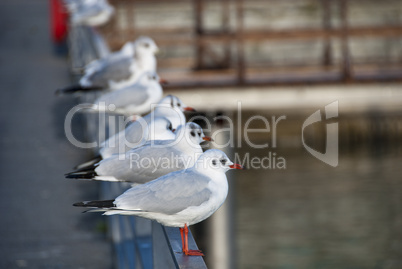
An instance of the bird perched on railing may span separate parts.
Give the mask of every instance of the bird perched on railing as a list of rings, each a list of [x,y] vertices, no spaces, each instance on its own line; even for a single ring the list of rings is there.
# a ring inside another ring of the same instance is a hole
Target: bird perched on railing
[[[172,95],[169,95],[165,97],[157,104],[152,112],[146,115],[140,120],[135,121],[124,130],[121,131],[102,143],[100,153],[104,159],[114,154],[120,154],[124,153],[132,148],[132,141],[138,141],[139,136],[143,137],[146,141],[155,139],[158,135],[160,141],[162,136],[157,130],[150,128],[153,126],[148,126],[148,134],[143,134],[144,125],[145,123],[145,127],[156,119],[160,117],[166,118],[170,121],[172,130],[177,129],[180,125],[184,125],[187,121],[183,112],[188,111],[195,111],[193,108],[186,105],[177,97]],[[164,140],[170,139],[172,136],[170,133],[166,133]],[[120,150],[124,147],[124,151]],[[172,140],[175,136],[174,134]]]
[[[157,103],[161,100],[163,92],[161,85],[160,86],[161,81],[156,72],[148,71],[143,73],[135,84],[127,86],[115,91],[105,93],[95,100],[92,109],[96,111],[108,111],[111,105],[113,106],[113,113],[117,113],[125,115],[142,115],[149,112],[151,109],[151,105]]]
[[[123,46],[121,50],[107,55],[106,57],[93,61],[86,66],[84,74],[77,85],[73,85],[56,91],[56,94],[65,93],[65,94],[77,92],[81,92],[99,90],[116,90],[126,86],[134,84],[142,74],[149,71],[156,72],[156,64],[157,66],[155,55],[158,51],[158,47],[152,39],[148,37],[142,36],[137,39],[133,42],[128,42]]]
[[[176,137],[172,140],[156,140],[150,141],[142,146],[131,149],[122,156],[116,154],[94,165],[66,174],[66,178],[87,179],[105,181],[114,181],[131,182],[141,184],[148,182],[171,172],[188,168],[193,166],[198,158],[203,152],[200,144],[204,141],[211,141],[212,139],[204,134],[202,128],[197,124],[192,122],[180,126],[176,132]]]
[[[65,0],[65,5],[70,15],[70,21],[72,25],[83,25],[95,27],[100,26],[108,22],[114,13],[115,11],[114,7],[109,4],[107,0],[83,0],[77,1],[69,0]]]
[[[241,165],[232,163],[226,155],[221,150],[211,149],[202,154],[193,167],[183,170],[170,173],[157,179],[141,185],[137,185],[129,189],[114,200],[96,201],[90,201],[75,203],[74,206],[84,207],[94,209],[88,211],[104,211],[104,215],[112,215],[116,214],[129,215],[133,215],[146,218],[157,221],[163,225],[173,227],[179,227],[182,239],[182,250],[185,255],[195,256],[199,256],[203,255],[201,251],[188,249],[188,226],[202,221],[212,215],[223,203],[227,197],[228,189],[228,184],[225,172],[231,169],[242,169]]]
[[[135,147],[143,145],[150,140],[170,140],[174,139],[176,135],[172,132],[181,125],[183,125],[187,122],[183,111],[196,111],[191,107],[186,106],[177,96],[169,95],[165,97],[157,104],[152,112],[143,117],[138,119],[129,125],[123,130],[109,138],[100,145],[99,154],[94,159],[77,166],[76,169],[80,169],[94,164],[115,154],[122,154]]]

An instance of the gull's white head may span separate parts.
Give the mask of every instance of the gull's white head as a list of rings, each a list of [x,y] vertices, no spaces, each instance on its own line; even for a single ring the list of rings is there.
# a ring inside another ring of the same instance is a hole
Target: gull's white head
[[[180,125],[184,125],[186,121],[185,114],[184,116],[183,111],[195,111],[194,109],[183,104],[180,99],[175,96],[171,95],[167,95],[169,96],[164,97],[156,106],[152,114],[156,117],[165,117],[169,119],[172,123],[173,129],[177,129]]]
[[[205,141],[212,141],[212,139],[204,134],[202,129],[198,124],[191,122],[187,123],[187,124],[179,126],[176,132],[176,139],[184,139],[187,143],[196,147],[201,143]]]
[[[227,171],[231,169],[244,169],[241,165],[233,163],[227,156],[223,151],[216,149],[211,149],[206,151],[201,155],[197,161],[195,166],[197,170],[201,171],[210,172],[214,171],[215,172],[221,172],[225,173]]]
[[[173,109],[183,111],[181,112],[188,111],[194,111],[196,110],[191,107],[186,106],[178,97],[172,95],[168,95],[162,99],[159,103],[158,105],[169,106]]]
[[[145,36],[141,36],[134,41],[134,46],[135,54],[138,55],[152,54],[153,55],[157,53],[158,53],[159,49],[154,40],[149,37]]]
[[[145,71],[147,72],[143,72],[140,76],[138,82],[139,83],[143,85],[149,85],[153,83],[160,85],[160,78],[158,74],[154,71]]]
[[[155,119],[151,121],[148,127],[149,136],[148,139],[151,140],[169,140],[174,139],[176,135],[175,136],[174,130],[172,124],[168,118],[164,117],[156,117]]]

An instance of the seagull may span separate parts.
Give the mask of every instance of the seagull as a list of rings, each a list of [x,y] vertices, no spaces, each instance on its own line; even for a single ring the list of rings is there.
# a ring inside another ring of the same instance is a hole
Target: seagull
[[[226,198],[228,191],[228,184],[225,172],[231,169],[244,169],[241,165],[232,163],[223,151],[215,149],[210,149],[201,155],[194,166],[190,168],[170,173],[157,179],[141,185],[137,185],[129,189],[114,200],[94,201],[88,201],[75,203],[74,206],[91,208],[93,209],[88,211],[104,211],[104,215],[112,215],[116,214],[129,215],[133,215],[154,220],[166,226],[180,228],[182,243],[182,250],[185,255],[196,256],[203,256],[201,251],[188,249],[188,226],[195,224],[202,221],[210,216],[222,205]]]
[[[186,119],[183,113],[185,111],[196,111],[191,107],[186,106],[177,96],[169,95],[165,97],[157,104],[152,112],[129,125],[123,130],[111,137],[101,144],[99,152],[103,159],[109,157],[113,154],[121,154],[126,152],[136,146],[136,141],[161,140],[165,140],[174,139],[175,135],[168,131],[162,133],[163,125],[161,121],[154,123],[152,128],[152,122],[161,117],[168,119],[172,125],[167,127],[170,131],[175,130],[181,125],[186,124]],[[147,129],[147,133],[143,132]],[[150,128],[143,128],[148,126]],[[142,137],[145,140],[141,140]]]
[[[155,117],[149,124],[142,118],[139,119],[130,124],[127,128],[103,142],[100,146],[99,155],[88,161],[76,166],[75,169],[88,168],[101,161],[121,152],[123,154],[130,149],[142,146],[148,141],[153,140],[173,140],[176,136],[170,120],[165,117]]]
[[[165,97],[157,104],[152,112],[128,125],[125,129],[114,135],[109,138],[100,145],[99,155],[88,161],[75,167],[76,169],[80,169],[91,166],[96,163],[102,160],[110,157],[114,154],[123,154],[133,148],[143,145],[150,140],[170,140],[175,139],[176,135],[172,132],[175,130],[181,125],[185,125],[186,121],[185,115],[182,113],[185,111],[196,111],[191,107],[186,106],[177,96],[169,95]]]
[[[80,1],[67,1],[66,6],[70,14],[70,20],[71,24],[76,25],[83,25],[95,27],[100,26],[108,22],[111,17],[115,11],[113,7],[105,0],[82,0]]]
[[[112,53],[100,59],[90,62],[85,68],[85,74],[79,81],[78,85],[73,85],[56,91],[56,94],[65,93],[71,93],[83,91],[89,91],[109,89],[110,90],[116,90],[135,83],[144,72],[151,71],[156,72],[156,60],[155,55],[158,51],[158,48],[154,41],[149,37],[141,36],[133,42],[127,42],[120,51]]]
[[[66,174],[66,178],[87,179],[105,181],[114,181],[133,182],[137,184],[142,184],[174,171],[182,170],[193,166],[198,158],[203,152],[200,144],[204,141],[213,141],[210,137],[204,135],[201,127],[195,123],[191,122],[179,127],[176,133],[176,138],[173,140],[158,140],[150,141],[144,145],[130,150],[123,155],[114,155],[94,165]]]
[[[151,109],[151,104],[157,103],[161,100],[163,93],[159,76],[153,71],[149,71],[142,74],[137,83],[123,88],[116,91],[109,92],[99,97],[91,108],[98,111],[106,111],[111,105],[115,106],[113,112],[126,115],[134,115],[132,114],[140,115],[149,112]]]

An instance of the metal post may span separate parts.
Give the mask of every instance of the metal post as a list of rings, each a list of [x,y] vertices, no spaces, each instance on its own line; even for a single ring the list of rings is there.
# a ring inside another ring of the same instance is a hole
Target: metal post
[[[128,25],[128,29],[133,28],[131,29],[135,29],[135,1],[133,0],[130,1],[132,2],[128,3],[129,17],[129,21],[128,19],[129,24]],[[128,39],[132,40],[132,37],[128,37]]]
[[[221,0],[222,6],[222,33],[227,36],[230,32],[230,24],[229,26],[230,18],[230,5],[229,0]],[[231,45],[231,41],[229,40],[225,42],[224,46],[224,58],[222,62],[222,63],[227,69],[230,65],[231,59],[231,51],[230,49]]]
[[[195,26],[194,32],[195,38],[196,58],[196,69],[202,69],[203,65],[204,50],[202,42],[203,26],[202,18],[203,12],[203,5],[202,0],[194,0],[195,23],[194,28]]]
[[[341,25],[342,33],[341,39],[342,53],[343,62],[342,69],[342,76],[344,81],[347,82],[352,80],[351,62],[349,49],[348,46],[348,24],[347,15],[348,9],[347,0],[340,0]]]
[[[331,10],[330,1],[328,0],[321,0],[323,10],[322,15],[323,13],[323,27],[326,33],[327,33],[332,29],[331,22]],[[323,62],[322,62],[324,66],[329,66],[333,63],[332,55],[331,51],[332,53],[331,39],[328,34],[324,37],[324,39],[323,58]]]
[[[237,59],[238,63],[237,68],[237,83],[240,85],[244,84],[245,80],[245,71],[244,54],[243,33],[243,0],[237,0],[236,3],[237,31],[236,35],[237,47]]]
[[[234,218],[234,191],[233,189],[235,184],[228,174],[229,193],[226,200],[219,210],[212,215],[206,222],[208,228],[207,232],[208,236],[208,258],[209,264],[214,268],[230,269],[235,268],[235,236],[233,228]],[[216,144],[221,145],[225,144],[229,139],[228,135],[222,135],[224,134],[214,137]],[[232,147],[227,147],[222,149],[231,159],[233,155]],[[214,127],[213,134],[218,129],[222,128],[222,125],[217,123]]]

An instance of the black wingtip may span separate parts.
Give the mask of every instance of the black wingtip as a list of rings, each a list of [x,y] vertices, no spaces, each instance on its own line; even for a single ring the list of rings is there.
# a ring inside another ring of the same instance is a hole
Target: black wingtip
[[[97,176],[98,176],[96,172],[92,171],[87,172],[83,171],[85,172],[73,172],[65,174],[66,179],[67,178],[78,179],[92,179]]]
[[[73,85],[63,88],[57,89],[55,92],[56,95],[67,94],[71,94],[77,92],[85,92],[94,91],[98,91],[103,89],[102,87],[94,86],[88,87],[84,87],[78,84],[74,85]]]
[[[74,93],[75,92],[81,91],[84,89],[78,84],[74,85],[72,85],[64,88],[60,88],[55,91],[55,95],[58,96],[64,94]]]
[[[73,206],[80,207],[84,207],[101,208],[109,208],[116,207],[115,203],[114,205],[114,200],[102,200],[98,201],[87,201],[74,203]]]

